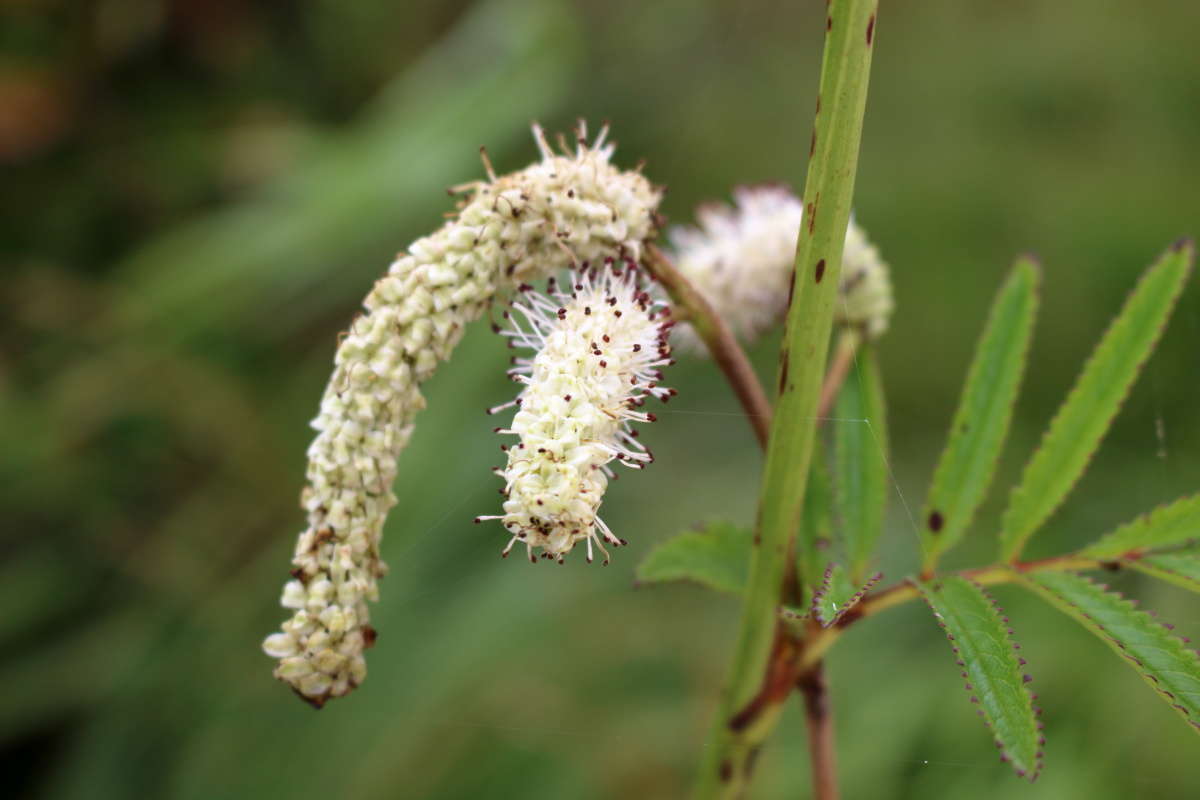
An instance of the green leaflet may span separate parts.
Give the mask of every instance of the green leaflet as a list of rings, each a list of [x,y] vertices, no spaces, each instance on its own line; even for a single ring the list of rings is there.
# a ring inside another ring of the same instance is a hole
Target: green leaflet
[[[1143,364],[1151,352],[1178,297],[1192,262],[1193,246],[1190,241],[1175,244],[1144,275],[1090,357],[1071,392],[1051,422],[1039,448],[1025,468],[1020,484],[1013,491],[1003,519],[1001,538],[1001,558],[1008,561],[1016,560],[1027,540],[1059,506],[1084,471]]]
[[[824,573],[821,583],[816,586],[811,605],[812,616],[824,627],[830,627],[841,619],[850,609],[854,607],[878,580],[882,577],[882,573],[877,573],[862,585],[851,582],[848,573],[840,564],[830,563]]]
[[[987,492],[1009,428],[1028,351],[1038,302],[1039,273],[1035,261],[1026,256],[1018,261],[994,302],[988,322],[977,348],[943,454],[936,469],[922,517],[921,536],[925,571],[932,572],[940,555],[960,541]]]
[[[1183,641],[1169,632],[1168,628],[1145,612],[1136,609],[1133,603],[1086,578],[1072,573],[1043,573],[1023,575],[1023,582],[1058,608],[1074,618],[1106,642],[1116,652],[1130,662],[1142,677],[1200,733],[1200,658],[1185,647]]]
[[[829,471],[821,438],[816,438],[802,513],[802,517],[796,552],[798,573],[806,590],[811,594],[821,585],[826,564],[830,561],[833,541],[833,527],[831,509],[832,501]]]
[[[709,524],[704,530],[680,534],[659,545],[647,555],[636,570],[637,581],[644,583],[689,580],[718,591],[740,594],[746,585],[751,546],[751,530],[723,522]]]
[[[1097,558],[1118,558],[1155,548],[1161,548],[1185,543],[1200,537],[1200,495],[1193,495],[1147,513],[1116,529],[1082,551],[1080,555]]]
[[[888,489],[887,430],[882,382],[873,348],[866,344],[859,350],[855,366],[847,376],[836,405],[834,497],[840,523],[840,530],[848,561],[850,581],[861,583],[883,526],[885,503]]]
[[[1167,554],[1155,556],[1146,556],[1131,562],[1131,566],[1148,575],[1177,585],[1195,592],[1200,592],[1200,556],[1193,554]]]
[[[1007,624],[992,601],[978,585],[957,577],[948,577],[918,584],[920,589],[950,640],[973,702],[977,703],[997,742],[1019,776],[1034,779],[1041,766],[1041,741],[1031,694],[1025,685],[1029,677],[1023,674],[1024,661],[1017,655]]]

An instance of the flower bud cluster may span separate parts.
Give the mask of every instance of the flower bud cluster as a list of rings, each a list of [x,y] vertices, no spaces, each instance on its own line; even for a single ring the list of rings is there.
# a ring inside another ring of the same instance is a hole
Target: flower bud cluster
[[[297,540],[292,572],[280,601],[294,615],[262,643],[265,653],[280,660],[274,674],[315,706],[349,692],[365,678],[363,651],[375,641],[365,601],[378,599],[377,579],[386,573],[379,549],[384,520],[396,500],[391,490],[398,457],[412,433],[414,416],[426,404],[418,388],[449,355],[462,336],[465,324],[481,316],[494,294],[583,261],[613,255],[639,256],[643,241],[653,234],[660,191],[637,172],[620,171],[609,163],[614,148],[604,143],[606,130],[590,145],[581,123],[574,152],[554,153],[538,126],[533,129],[542,160],[519,172],[498,178],[485,158],[490,180],[470,183],[454,190],[464,194],[457,215],[436,232],[411,244],[363,301],[365,309],[338,343],[334,370],[313,425],[318,432],[308,451],[307,485],[300,498],[309,523]]]
[[[735,188],[733,206],[712,203],[697,210],[698,227],[673,228],[669,234],[677,267],[724,318],[738,339],[749,342],[780,321],[786,311],[798,235],[804,212],[802,201],[778,184]],[[885,331],[893,305],[888,269],[852,218],[847,230],[835,320],[840,324],[858,327],[874,338]],[[696,353],[704,349],[690,326],[682,326],[676,339],[681,346]]]
[[[586,542],[588,562],[594,559],[593,545],[598,546],[608,564],[607,544],[624,544],[596,514],[610,478],[615,477],[610,461],[640,470],[654,459],[630,427],[631,422],[654,422],[654,415],[640,411],[648,395],[665,401],[676,392],[661,386],[661,367],[671,363],[667,338],[673,324],[663,301],[654,300],[643,287],[635,262],[614,263],[611,259],[598,268],[584,264],[560,285],[551,279],[547,297],[528,288],[513,302],[509,329],[501,331],[514,345],[534,349],[533,358],[517,358],[510,375],[525,386],[517,399],[490,411],[517,406],[510,428],[496,428],[497,433],[516,435],[519,441],[507,449],[507,465],[496,473],[505,480],[503,515],[476,517],[476,522],[499,519],[511,536],[501,555],[507,556],[516,543],[524,543],[528,557],[535,562],[534,548],[540,548],[542,557],[562,561],[578,542]]]

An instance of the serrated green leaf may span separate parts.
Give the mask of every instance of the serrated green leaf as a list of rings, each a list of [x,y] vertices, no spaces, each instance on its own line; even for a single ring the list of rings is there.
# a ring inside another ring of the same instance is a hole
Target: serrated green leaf
[[[1168,250],[1144,275],[1104,335],[1048,429],[1039,448],[1025,468],[1020,482],[1012,493],[1002,522],[1001,553],[1003,560],[1016,560],[1029,537],[1047,520],[1078,481],[1158,339],[1180,293],[1192,262],[1193,248],[1191,242],[1180,242]]]
[[[978,585],[955,576],[917,584],[950,640],[973,702],[978,704],[999,745],[1019,776],[1034,778],[1040,769],[1040,738],[1032,696],[1026,686],[1028,679],[1010,637],[1008,625],[991,600]]]
[[[830,559],[833,542],[832,495],[829,472],[821,439],[814,440],[814,446],[796,551],[798,572],[809,596],[821,585],[825,567]]]
[[[1119,558],[1157,548],[1169,547],[1200,538],[1200,495],[1193,495],[1157,509],[1141,516],[1111,532],[1083,550],[1080,555],[1102,559],[1109,558]]]
[[[636,575],[638,581],[644,583],[675,581],[692,581],[712,589],[737,594],[743,591],[747,579],[752,537],[750,530],[730,523],[720,522],[710,524],[703,530],[680,534],[659,545],[649,553],[637,568]]]
[[[854,607],[878,580],[882,577],[882,573],[877,573],[863,584],[852,582],[846,569],[836,562],[831,562],[826,569],[821,582],[813,596],[811,610],[813,617],[824,627],[829,627],[839,621],[850,609]]]
[[[1070,573],[1044,572],[1022,576],[1025,584],[1101,638],[1116,652],[1127,660],[1149,685],[1186,719],[1194,729],[1200,732],[1200,658],[1163,624],[1148,614],[1135,608],[1132,602],[1085,577]]]
[[[1193,554],[1164,554],[1155,556],[1145,556],[1131,562],[1131,566],[1146,574],[1196,592],[1200,592],[1200,556]]]
[[[839,395],[836,407],[834,496],[840,524],[840,532],[848,560],[848,572],[852,582],[860,582],[865,574],[876,543],[882,531],[888,486],[887,447],[887,429],[882,382],[873,348],[868,345],[861,349]]]
[[[814,616],[821,625],[827,627],[839,614],[856,592],[856,586],[850,581],[848,573],[842,565],[830,562],[824,573],[822,582],[818,585],[813,595],[811,609]]]
[[[960,541],[988,490],[1009,428],[1028,351],[1038,302],[1037,292],[1039,277],[1036,262],[1026,256],[1018,261],[995,301],[969,370],[962,397],[952,424],[946,447],[936,469],[922,518],[921,539],[925,557],[925,569],[931,572],[941,554]]]

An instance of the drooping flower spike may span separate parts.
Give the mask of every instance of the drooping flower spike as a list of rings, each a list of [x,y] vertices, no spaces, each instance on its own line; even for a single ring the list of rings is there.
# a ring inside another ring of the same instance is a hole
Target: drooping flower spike
[[[280,660],[274,674],[315,706],[349,692],[366,677],[363,651],[375,641],[365,601],[378,599],[377,579],[386,573],[379,549],[384,520],[396,500],[391,490],[398,457],[411,436],[415,414],[426,405],[418,387],[455,348],[467,323],[481,316],[494,295],[589,259],[597,263],[607,256],[638,257],[644,241],[655,233],[655,211],[662,193],[637,172],[621,171],[609,163],[614,147],[605,143],[606,129],[589,145],[581,123],[574,152],[554,153],[538,126],[533,131],[542,159],[522,171],[497,178],[485,156],[488,179],[455,187],[464,196],[457,214],[436,232],[413,243],[390,267],[364,300],[364,311],[339,341],[334,370],[313,426],[318,432],[308,451],[307,485],[300,498],[309,523],[298,539],[291,574],[280,601],[294,615],[262,643],[265,653]]]
[[[507,466],[495,472],[505,480],[503,514],[477,517],[476,522],[499,519],[511,536],[501,555],[505,556],[520,542],[535,564],[534,548],[560,564],[577,543],[585,541],[588,561],[594,560],[594,544],[609,561],[605,544],[624,545],[597,514],[609,480],[616,477],[610,465],[613,460],[639,470],[654,460],[629,424],[655,421],[655,415],[640,410],[648,395],[666,401],[676,392],[660,385],[662,367],[672,363],[667,338],[673,324],[664,302],[651,297],[634,262],[606,260],[601,268],[584,263],[560,285],[551,279],[546,296],[527,286],[505,315],[510,327],[500,331],[514,345],[535,351],[533,358],[516,358],[509,374],[524,387],[517,399],[490,410],[491,414],[516,406],[512,424],[495,432],[519,437],[515,445],[502,447],[508,452]]]
[[[797,240],[804,213],[802,201],[780,185],[761,185],[734,189],[734,205],[708,204],[697,211],[698,227],[676,227],[669,232],[675,264],[725,320],[739,340],[750,342],[781,320],[786,310]],[[893,306],[888,268],[852,218],[847,229],[835,322],[862,330],[870,339],[880,336],[886,329]],[[676,334],[676,344],[691,352],[705,352],[690,326],[683,325]]]

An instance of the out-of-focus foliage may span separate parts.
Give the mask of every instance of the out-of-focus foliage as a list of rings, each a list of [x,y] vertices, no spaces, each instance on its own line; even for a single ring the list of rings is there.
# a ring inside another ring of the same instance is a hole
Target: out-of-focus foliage
[[[302,516],[296,506],[308,432],[339,331],[394,251],[436,226],[451,203],[443,187],[480,176],[479,144],[503,170],[533,160],[528,121],[564,128],[576,116],[612,120],[619,160],[672,187],[663,210],[676,221],[737,183],[776,179],[797,185],[803,177],[824,19],[820,3],[496,0],[419,3],[221,0],[21,0],[0,8],[0,295],[0,462],[3,736],[11,789],[48,797],[669,797],[683,793],[702,744],[736,621],[729,599],[680,585],[629,590],[640,556],[674,531],[710,517],[752,522],[760,453],[710,365],[690,360],[672,368],[680,396],[658,416],[655,468],[612,487],[604,517],[630,543],[608,569],[500,562],[501,539],[469,521],[497,507],[487,407],[509,397],[503,347],[481,326],[436,379],[402,468],[384,554],[393,567],[373,616],[381,635],[362,691],[316,714],[273,681],[257,643],[282,618],[276,596]],[[1181,1],[1013,3],[941,1],[890,5],[881,19],[855,210],[892,266],[898,309],[878,355],[887,389],[893,485],[881,568],[893,577],[915,568],[911,506],[930,477],[982,319],[1014,252],[1039,253],[1046,310],[996,483],[1011,486],[1091,346],[1151,254],[1196,226],[1200,197],[1199,8]],[[831,670],[846,797],[1185,797],[1200,781],[1193,736],[1084,630],[1024,609],[1036,600],[1004,593],[1046,699],[1047,769],[1032,788],[980,753],[972,715],[939,713],[962,699],[922,608],[898,608],[834,649]],[[1193,286],[1081,485],[1030,546],[1031,558],[1083,545],[1147,507],[1194,491],[1200,480],[1197,357],[1200,309]],[[760,762],[762,797],[796,794],[808,783],[799,720],[792,716]],[[1114,577],[1193,635],[1200,627],[1193,596],[1136,575]],[[990,559],[1003,498],[991,495],[947,567]],[[769,341],[754,353],[766,374],[775,358]]]

